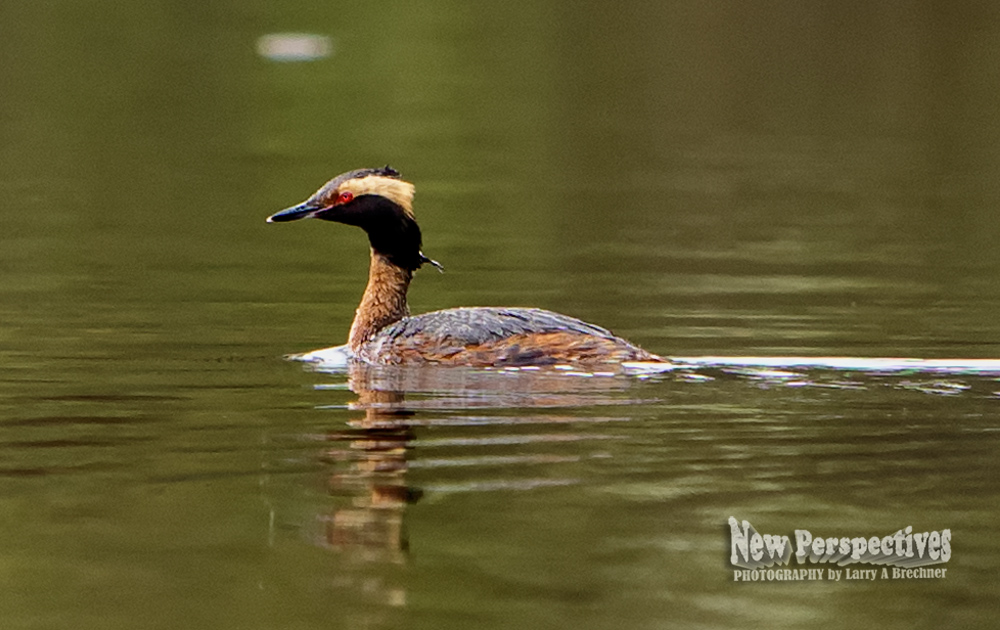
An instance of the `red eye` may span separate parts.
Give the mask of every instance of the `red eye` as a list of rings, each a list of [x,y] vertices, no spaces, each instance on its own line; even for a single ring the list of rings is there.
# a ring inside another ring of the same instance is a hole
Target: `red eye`
[[[344,191],[339,194],[337,200],[338,204],[344,204],[348,203],[353,200],[354,196],[352,192]]]

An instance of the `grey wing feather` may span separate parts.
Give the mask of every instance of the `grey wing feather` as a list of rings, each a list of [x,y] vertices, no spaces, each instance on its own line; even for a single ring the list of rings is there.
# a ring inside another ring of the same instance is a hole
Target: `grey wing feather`
[[[542,309],[526,308],[471,307],[441,310],[406,318],[387,327],[380,334],[394,339],[407,337],[418,334],[431,336],[442,340],[447,339],[459,345],[480,344],[522,334],[560,332],[573,332],[607,338],[616,338],[608,329],[587,323],[581,320]]]

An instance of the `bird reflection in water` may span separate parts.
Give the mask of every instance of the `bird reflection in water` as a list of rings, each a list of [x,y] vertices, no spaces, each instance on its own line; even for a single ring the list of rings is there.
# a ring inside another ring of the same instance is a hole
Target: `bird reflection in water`
[[[440,497],[463,492],[518,492],[583,483],[580,467],[572,465],[584,459],[611,457],[606,447],[595,445],[622,437],[617,431],[597,427],[631,420],[627,408],[647,401],[636,398],[638,379],[607,373],[588,373],[570,369],[423,367],[375,366],[353,362],[339,367],[308,365],[309,370],[325,378],[315,389],[330,392],[329,407],[319,406],[318,411],[338,410],[336,424],[320,432],[307,431],[292,435],[280,452],[282,466],[292,464],[297,473],[321,463],[320,479],[329,498],[320,501],[309,491],[317,475],[266,478],[285,486],[272,489],[271,544],[277,531],[285,527],[301,532],[312,543],[337,553],[328,584],[340,595],[367,603],[356,624],[359,628],[381,624],[408,601],[405,574],[398,569],[407,562],[410,540],[407,530],[407,510],[427,493]],[[612,414],[598,411],[608,405],[622,408]],[[414,481],[414,470],[420,470],[419,488]],[[351,398],[344,413],[344,395]]]
[[[347,494],[353,497],[351,507],[341,508],[325,519],[325,542],[335,548],[349,547],[384,553],[374,553],[371,559],[401,561],[408,544],[403,525],[403,515],[406,505],[419,499],[421,492],[405,485],[406,452],[414,436],[407,419],[414,414],[403,407],[404,397],[403,392],[366,389],[352,378],[351,388],[359,397],[350,407],[363,413],[362,418],[351,422],[351,429],[329,432],[326,439],[333,443],[325,453],[330,461],[349,462],[349,468],[330,475],[330,490],[336,494]]]
[[[578,439],[596,439],[602,436],[576,434],[567,424],[620,421],[628,417],[583,417],[569,410],[607,405],[630,405],[638,402],[627,393],[636,383],[635,379],[605,373],[586,373],[573,370],[484,369],[378,366],[356,363],[332,371],[341,376],[347,371],[347,386],[357,397],[348,408],[360,414],[348,422],[348,429],[327,432],[326,460],[340,468],[330,476],[331,493],[351,496],[351,504],[324,517],[324,543],[336,549],[352,548],[374,561],[402,561],[409,546],[403,518],[407,506],[418,501],[424,492],[407,482],[408,459],[416,444],[416,431],[426,426],[481,427],[488,424],[524,427],[560,424],[559,434],[518,434],[529,443],[568,442]],[[550,463],[578,459],[578,455],[535,455],[523,456]],[[471,447],[486,444],[486,439],[497,439],[494,432],[491,437],[467,435],[460,442]],[[560,485],[576,481],[550,478],[531,480],[536,485]],[[524,488],[524,478],[506,480],[511,488]],[[492,480],[489,487],[502,489],[505,482]],[[516,467],[516,472],[523,476],[523,467]]]

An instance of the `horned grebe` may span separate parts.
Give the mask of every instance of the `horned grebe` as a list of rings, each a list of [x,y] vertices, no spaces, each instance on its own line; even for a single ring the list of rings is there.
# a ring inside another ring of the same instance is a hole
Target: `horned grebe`
[[[388,166],[383,168],[354,170],[337,176],[302,203],[272,215],[267,222],[284,222],[311,217],[361,227],[368,235],[371,247],[370,278],[352,324],[347,345],[351,359],[373,364],[416,365],[429,363],[480,367],[570,364],[596,367],[631,362],[662,362],[666,360],[614,335],[606,329],[558,313],[535,308],[471,307],[447,309],[410,317],[406,297],[413,272],[426,262],[441,267],[421,252],[421,233],[413,214],[414,185],[400,179],[400,173]]]

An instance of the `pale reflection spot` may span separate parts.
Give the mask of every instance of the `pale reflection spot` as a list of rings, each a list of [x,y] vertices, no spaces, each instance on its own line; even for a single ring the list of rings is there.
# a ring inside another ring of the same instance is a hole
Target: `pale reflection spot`
[[[271,33],[258,38],[256,47],[259,55],[273,61],[289,62],[310,61],[327,57],[333,53],[333,40],[329,36],[301,33]]]

